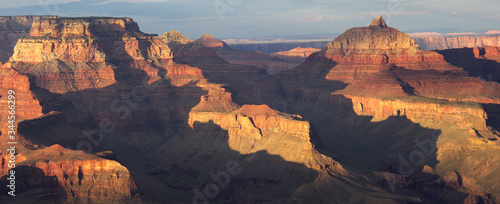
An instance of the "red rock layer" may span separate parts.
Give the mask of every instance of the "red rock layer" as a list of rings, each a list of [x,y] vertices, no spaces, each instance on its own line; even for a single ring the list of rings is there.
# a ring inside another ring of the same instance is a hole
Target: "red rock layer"
[[[168,46],[156,36],[147,35],[139,31],[137,24],[129,18],[94,18],[71,18],[39,19],[34,22],[29,36],[19,41],[15,48],[11,61],[14,67],[22,72],[35,77],[35,81],[38,86],[55,93],[63,93],[92,88],[101,88],[116,83],[116,78],[120,78],[123,74],[120,68],[108,64],[105,62],[127,62],[136,61],[131,66],[143,71],[156,80],[159,78],[157,68],[150,64],[155,61],[172,59],[172,55]],[[138,62],[148,60],[148,62]]]
[[[348,78],[352,79],[357,76],[369,75],[378,69],[383,69],[383,65],[392,64],[414,70],[424,70],[433,69],[442,72],[449,71],[465,75],[466,73],[461,69],[448,64],[444,59],[444,57],[435,52],[423,51],[417,48],[418,46],[411,37],[396,29],[388,27],[361,27],[349,29],[330,43],[329,43],[319,54],[344,66],[332,70],[326,79],[336,79],[336,75],[342,75]],[[360,65],[364,66],[369,65],[374,66],[365,70],[350,66]]]
[[[89,154],[78,151],[69,150],[59,145],[54,145],[46,148],[30,151],[25,151],[17,155],[16,175],[17,189],[17,197],[25,197],[22,199],[40,202],[52,202],[60,200],[64,201],[95,202],[104,202],[108,203],[115,202],[140,202],[138,195],[135,192],[137,188],[128,170],[118,162],[102,158]],[[7,175],[8,166],[2,162],[1,176]]]
[[[186,38],[174,32],[173,34],[165,33],[163,39],[168,43],[172,50],[175,58],[190,65],[201,69],[205,78],[210,82],[229,87],[231,93],[237,93],[233,95],[235,101],[240,104],[262,104],[268,101],[281,100],[279,95],[281,94],[278,83],[263,70],[255,67],[235,64],[231,64],[217,55],[218,51],[213,51],[221,48],[208,48],[202,45],[202,40],[198,40],[194,42],[186,40]],[[169,35],[177,37],[173,38],[164,37]]]
[[[42,107],[34,95],[30,90],[30,82],[28,76],[22,75],[10,67],[9,62],[5,65],[0,65],[0,78],[2,79],[0,82],[0,130],[1,134],[0,139],[0,146],[3,150],[7,147],[7,142],[11,142],[8,136],[8,132],[13,130],[7,127],[10,125],[7,116],[10,116],[9,111],[12,112],[9,106],[14,107],[15,117],[14,121],[16,121],[14,130],[17,131],[17,123],[23,120],[31,119],[42,115]],[[25,142],[23,137],[14,134],[16,139],[14,141],[21,143],[21,144]],[[10,95],[14,97],[12,100],[9,100],[9,91],[11,90],[15,92],[15,94]],[[9,103],[9,101],[13,101],[16,103]]]
[[[303,61],[313,53],[318,52],[322,49],[318,49],[310,47],[302,48],[303,47],[298,47],[287,51],[277,52],[270,55],[272,55],[290,62],[295,62],[300,63],[305,62]]]
[[[13,49],[15,46],[18,40],[27,36],[28,36],[32,25],[34,21],[44,18],[47,19],[54,19],[59,17],[53,16],[5,16],[0,18],[0,62],[7,62],[10,57],[13,53]]]
[[[393,28],[377,26],[371,26],[350,29],[330,43],[318,54],[339,64],[331,68],[325,78],[332,81],[338,81],[351,84],[345,90],[338,92],[345,94],[380,98],[401,97],[415,95],[430,98],[464,101],[472,101],[484,103],[500,103],[499,85],[493,82],[488,82],[472,77],[462,68],[453,66],[446,61],[443,56],[436,52],[422,51],[410,36]],[[490,49],[489,53],[495,53],[494,49]]]

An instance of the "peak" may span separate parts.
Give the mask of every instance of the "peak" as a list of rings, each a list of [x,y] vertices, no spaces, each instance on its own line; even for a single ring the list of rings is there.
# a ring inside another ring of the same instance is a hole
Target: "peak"
[[[58,144],[55,144],[49,147],[47,147],[47,150],[50,150],[54,152],[63,152],[67,150],[67,149],[62,146]]]
[[[171,31],[166,33],[166,34],[175,35],[184,35],[182,33],[176,30],[171,30]]]
[[[215,39],[215,37],[207,33],[206,33],[202,35],[201,38],[202,39]]]
[[[207,34],[203,34],[199,40],[198,40],[203,46],[211,48],[226,47],[225,43],[217,39],[213,36],[209,34],[205,33]]]
[[[411,49],[413,52],[419,47],[409,35],[394,28],[388,27],[382,17],[381,15],[373,20],[369,27],[357,27],[349,29],[329,43],[323,48],[322,53],[332,57],[337,56],[342,56],[349,53],[350,51],[354,50],[370,52],[377,52],[381,50]]]
[[[368,26],[371,27],[381,27],[383,28],[388,27],[385,21],[381,15],[380,14],[377,18],[373,19],[370,25]]]
[[[276,111],[275,111],[268,106],[266,105],[243,105],[240,109],[236,111],[238,113],[249,116],[263,115],[267,116],[271,116],[276,115]]]
[[[161,36],[160,38],[164,40],[165,42],[170,43],[175,43],[186,44],[192,42],[192,40],[191,40],[186,37],[180,32],[176,30],[172,30],[172,31],[166,33]]]

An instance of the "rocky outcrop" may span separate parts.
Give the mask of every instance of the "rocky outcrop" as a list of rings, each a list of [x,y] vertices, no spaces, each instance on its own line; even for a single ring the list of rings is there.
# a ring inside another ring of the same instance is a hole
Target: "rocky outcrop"
[[[205,123],[212,122],[228,132],[228,143],[231,148],[245,154],[256,152],[261,150],[265,150],[271,154],[278,154],[287,161],[299,163],[311,168],[320,169],[333,165],[334,161],[316,152],[315,146],[320,144],[307,121],[302,121],[300,116],[296,115],[289,115],[272,109],[265,105],[244,105],[240,108],[231,112],[217,112],[195,111],[190,112],[189,123],[192,128],[194,123]],[[287,145],[279,145],[274,142],[278,140]],[[312,140],[317,144],[311,144]]]
[[[350,29],[323,48],[320,52],[310,55],[303,64],[293,69],[274,75],[283,85],[288,100],[292,101],[290,110],[308,120],[318,131],[324,147],[328,147],[347,162],[360,159],[355,165],[381,165],[377,162],[397,164],[382,167],[383,171],[394,172],[403,179],[392,186],[393,190],[412,188],[398,186],[410,180],[416,187],[412,191],[426,194],[420,198],[433,197],[462,203],[468,195],[484,195],[490,192],[494,197],[498,195],[496,180],[483,179],[493,174],[489,173],[483,177],[479,175],[477,169],[482,169],[491,172],[498,170],[497,159],[485,155],[498,152],[498,133],[495,129],[497,110],[488,109],[487,104],[494,106],[500,102],[499,88],[498,83],[471,76],[470,69],[460,67],[449,59],[453,53],[444,56],[439,53],[421,50],[412,38],[396,29],[385,26],[381,18],[376,18],[370,26]],[[402,160],[422,150],[420,141],[425,141],[432,147],[436,147],[435,151],[425,153],[425,161],[420,164],[411,164],[416,170],[409,176],[401,175]],[[449,172],[456,172],[456,179],[452,178],[448,187],[442,180],[440,186],[419,177],[421,168],[432,164],[436,171],[436,175],[443,177]],[[498,64],[493,59],[496,52],[495,48],[479,49],[454,57],[464,59],[477,58],[489,51],[491,60],[483,63]],[[453,191],[448,198],[442,196]],[[463,195],[454,198],[455,192]],[[376,166],[373,171],[381,171]],[[461,178],[463,183],[456,185]],[[481,160],[488,163],[473,162]],[[448,192],[442,194],[436,192]]]
[[[143,60],[151,58],[168,59],[172,57],[169,48],[164,46],[157,37],[153,36],[147,35],[139,31],[137,24],[129,18],[75,18],[42,19],[34,22],[30,32],[30,36],[20,41],[15,49],[12,61],[28,63],[37,63],[49,61],[57,59],[65,61],[96,63],[100,63],[106,60]],[[26,50],[35,50],[34,54]]]
[[[180,31],[172,30],[172,31],[164,33],[160,38],[161,39],[168,44],[169,43],[174,43],[185,44],[194,42],[194,40],[189,39],[179,32]]]
[[[42,115],[42,107],[39,101],[31,91],[30,81],[28,76],[22,75],[18,72],[10,67],[10,62],[4,65],[0,65],[0,78],[2,79],[0,83],[0,117],[0,130],[1,134],[0,141],[0,146],[3,150],[7,146],[7,142],[10,142],[8,132],[13,130],[7,127],[10,125],[7,116],[10,116],[9,111],[14,113],[16,123],[13,125],[17,127],[17,123],[23,120],[34,118]],[[17,142],[21,143],[24,142],[24,138],[20,137],[15,137]],[[9,94],[10,90],[14,93]],[[17,128],[13,129],[17,131]]]
[[[304,48],[300,47],[298,47],[287,51],[277,52],[270,55],[275,56],[281,59],[291,62],[303,63],[307,57],[308,57],[313,53],[318,52],[321,50],[316,48],[308,47]]]
[[[14,48],[19,39],[23,38],[29,35],[31,27],[34,21],[41,19],[52,19],[59,18],[56,16],[4,16],[0,18],[0,62],[6,63],[10,57],[13,53]]]
[[[89,154],[78,151],[69,150],[59,145],[54,145],[46,148],[22,153],[17,155],[17,164],[15,170],[16,182],[17,184],[16,193],[18,197],[28,200],[40,202],[68,201],[89,203],[96,202],[123,202],[140,203],[139,195],[136,192],[137,188],[128,170],[118,162],[102,158]],[[8,169],[6,163],[2,162],[2,183],[6,182],[6,173]]]
[[[331,60],[347,65],[382,65],[393,64],[414,70],[422,70],[433,69],[441,72],[450,71],[455,73],[466,74],[463,70],[452,66],[447,63],[442,56],[435,52],[429,52],[420,50],[414,40],[406,34],[396,29],[384,26],[371,26],[367,27],[351,28],[328,44],[323,49],[320,54]],[[361,70],[351,70],[359,75],[371,74]],[[380,16],[379,18],[374,20],[376,24],[386,24]],[[349,70],[348,66],[339,70]],[[367,71],[375,69],[371,68]]]
[[[209,34],[205,33],[197,41],[203,45],[204,46],[210,48],[222,48],[226,47],[227,49],[227,44],[224,42],[217,39],[213,36]]]
[[[152,77],[158,78],[157,69],[139,61],[151,61],[172,60],[172,55],[168,46],[156,36],[147,35],[139,31],[137,24],[129,18],[106,18],[90,17],[88,18],[71,18],[39,19],[34,22],[29,36],[20,40],[14,49],[14,53],[10,60],[13,67],[24,73],[35,77],[36,85],[56,93],[61,93],[92,88],[100,88],[116,83],[116,79],[123,75],[116,67],[106,62],[137,61],[133,65]]]
[[[220,47],[210,48],[203,46],[201,39],[196,41],[184,44],[174,41],[169,41],[168,44],[171,48],[175,58],[192,66],[200,68],[208,81],[222,85],[228,85],[228,91],[232,93],[233,100],[238,104],[263,104],[269,101],[280,101],[280,91],[278,83],[262,69],[247,65],[231,64],[219,56],[219,51],[225,52],[226,47]],[[230,53],[233,51],[226,50]]]
[[[487,115],[483,108],[480,105],[472,103],[461,103],[457,102],[453,103],[449,102],[417,97],[412,97],[390,100],[386,100],[375,98],[366,97],[346,96],[351,99],[353,104],[353,110],[359,115],[373,116],[373,121],[382,121],[391,116],[404,116],[416,123],[430,123],[440,121],[456,124],[463,129],[469,129],[486,130],[486,123]]]
[[[377,17],[374,21],[377,26],[373,26],[350,29],[330,43],[318,55],[338,63],[326,73],[325,80],[338,81],[351,84],[339,93],[362,96],[385,98],[411,96],[415,95],[430,98],[465,101],[474,101],[484,103],[495,103],[500,102],[500,96],[496,90],[499,88],[498,84],[467,76],[470,75],[462,68],[454,66],[446,61],[444,57],[437,52],[425,51],[420,50],[414,40],[408,35],[393,28],[383,26],[383,19]],[[461,87],[459,90],[453,87]]]
[[[420,48],[424,50],[441,50],[463,48],[468,48],[488,46],[492,46],[499,47],[500,45],[500,35],[489,35],[485,36],[461,36],[455,37],[433,36],[414,36],[413,38]]]
[[[385,21],[382,16],[383,15],[379,15],[377,18],[373,19],[369,26],[370,27],[379,27],[384,28],[388,27]]]

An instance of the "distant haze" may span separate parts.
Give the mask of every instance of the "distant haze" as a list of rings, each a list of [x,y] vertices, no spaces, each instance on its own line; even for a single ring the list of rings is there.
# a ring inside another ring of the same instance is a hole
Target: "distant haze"
[[[388,25],[409,33],[420,32],[459,33],[474,32],[478,33],[490,30],[498,30],[500,0],[483,0],[469,1],[443,0],[439,1],[425,0],[412,1],[408,0],[386,0],[382,1],[364,0],[359,1],[319,0],[304,1],[294,0],[179,0],[35,0],[9,1],[3,0],[0,6],[0,15],[48,15],[71,16],[101,16],[132,17],[139,25],[143,32],[161,34],[174,29],[181,32],[191,39],[197,39],[204,33],[209,33],[220,39],[237,38],[253,38],[267,36],[309,35],[321,33],[334,34],[342,33],[348,28],[368,25],[372,19],[380,14],[386,19]]]

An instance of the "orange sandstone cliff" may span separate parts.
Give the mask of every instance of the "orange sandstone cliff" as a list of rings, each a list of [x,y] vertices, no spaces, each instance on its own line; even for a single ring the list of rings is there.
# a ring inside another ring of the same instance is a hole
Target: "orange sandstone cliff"
[[[413,188],[404,182],[411,182],[418,186],[412,190],[427,195],[418,197],[425,200],[429,196],[454,202],[463,202],[467,199],[472,200],[494,201],[498,194],[496,181],[484,179],[492,176],[492,172],[498,170],[497,159],[492,157],[474,155],[481,151],[483,155],[490,155],[498,152],[497,111],[495,104],[499,104],[498,83],[476,77],[470,70],[450,61],[448,56],[436,52],[422,51],[410,36],[386,25],[382,17],[378,17],[367,27],[352,28],[332,41],[319,52],[309,56],[303,64],[294,69],[274,75],[284,87],[287,97],[291,103],[288,110],[301,116],[317,129],[323,148],[335,154],[348,165],[366,166],[381,174],[387,181],[387,187],[396,191]],[[438,187],[443,180],[433,180],[428,174],[419,171],[426,165],[446,181],[453,172],[467,178],[467,182],[448,190],[440,187],[429,190],[429,183],[435,183]],[[427,151],[423,162],[405,166],[406,157],[424,150],[418,148],[419,141],[426,141],[436,151]],[[457,197],[450,194],[434,194],[443,191],[464,193]],[[402,182],[392,182],[386,175],[393,175],[389,178],[401,176]],[[477,168],[488,169],[484,175],[477,175]],[[402,172],[412,167],[416,169],[409,175]],[[474,159],[487,160],[489,163],[473,163]],[[495,49],[489,48],[490,57],[495,55]],[[485,51],[477,51],[484,55]]]

